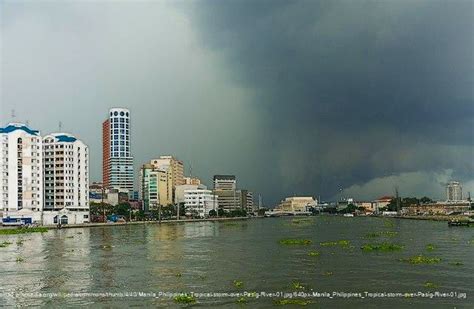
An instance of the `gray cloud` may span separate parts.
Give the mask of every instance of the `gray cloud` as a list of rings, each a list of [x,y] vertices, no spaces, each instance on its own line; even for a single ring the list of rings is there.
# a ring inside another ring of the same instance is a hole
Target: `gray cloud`
[[[157,155],[171,153],[193,165],[193,172],[208,180],[215,173],[236,173],[242,186],[264,193],[264,200],[272,204],[287,194],[306,194],[332,196],[341,188],[362,185],[372,180],[401,174],[409,177],[452,170],[451,177],[472,182],[474,149],[473,58],[473,4],[469,1],[241,1],[159,2],[78,2],[0,1],[2,45],[1,122],[8,122],[10,109],[15,109],[20,119],[29,119],[31,124],[45,133],[56,130],[58,121],[90,145],[92,154],[92,177],[100,179],[101,147],[100,124],[110,106],[127,106],[133,111],[133,146],[137,165]]]

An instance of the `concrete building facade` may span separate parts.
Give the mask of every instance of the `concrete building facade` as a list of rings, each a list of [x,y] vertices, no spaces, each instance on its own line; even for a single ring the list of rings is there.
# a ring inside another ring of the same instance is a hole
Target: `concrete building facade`
[[[462,186],[460,182],[454,181],[450,181],[446,186],[446,193],[447,201],[462,201],[463,199],[462,190]]]
[[[208,217],[211,210],[215,210],[217,212],[218,208],[219,208],[217,196],[213,195],[212,190],[198,189],[184,191],[184,196],[186,215],[190,215],[197,216],[201,218]]]
[[[276,208],[275,210],[277,211],[288,212],[309,212],[311,207],[316,207],[317,205],[317,201],[312,197],[288,197],[283,200],[280,203]]]
[[[43,224],[80,224],[89,222],[89,153],[88,146],[71,134],[63,133],[53,133],[43,138],[43,155],[44,189]]]
[[[38,130],[33,130],[26,125],[21,123],[9,123],[6,127],[0,128],[0,175],[1,179],[0,194],[0,206],[4,220],[9,217],[20,220],[23,218],[25,223],[41,223],[41,216],[43,208],[43,178],[42,139]]]
[[[176,186],[185,184],[184,175],[184,166],[183,162],[179,160],[172,156],[166,155],[168,156],[160,156],[159,158],[153,159],[150,162],[156,169],[165,170],[169,173],[169,177],[171,177],[171,189],[172,194],[170,198],[171,204],[175,200],[174,193]]]

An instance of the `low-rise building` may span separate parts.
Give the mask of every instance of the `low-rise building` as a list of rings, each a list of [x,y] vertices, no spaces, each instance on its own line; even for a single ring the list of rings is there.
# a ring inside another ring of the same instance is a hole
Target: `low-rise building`
[[[201,189],[196,189],[192,190],[184,190],[184,199],[186,214],[203,218],[208,217],[211,210],[217,211],[219,207],[218,200],[217,196],[214,195],[211,190]]]
[[[466,212],[470,210],[471,206],[469,201],[462,201],[454,203],[450,202],[441,202],[425,204],[417,205],[412,205],[408,207],[404,207],[402,210],[402,214],[407,215],[419,216],[420,215],[441,215],[460,214]]]
[[[307,212],[311,210],[311,208],[316,207],[317,205],[317,201],[312,197],[298,197],[294,196],[296,197],[288,197],[281,201],[281,203],[276,207],[275,211],[284,212],[294,212],[292,213],[301,212]]]
[[[206,189],[208,188],[204,185],[200,184],[184,184],[186,185],[182,185],[176,186],[175,191],[175,204],[177,204],[184,203],[185,199],[185,191],[188,190]]]

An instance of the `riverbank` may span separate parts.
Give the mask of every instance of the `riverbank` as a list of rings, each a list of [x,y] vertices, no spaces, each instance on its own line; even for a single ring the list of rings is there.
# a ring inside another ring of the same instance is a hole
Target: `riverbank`
[[[402,219],[419,220],[442,221],[461,220],[467,220],[470,218],[466,216],[396,216],[392,218]]]
[[[214,218],[192,219],[169,220],[155,221],[135,221],[127,222],[105,223],[89,223],[85,224],[63,225],[60,227],[61,229],[68,228],[73,228],[96,227],[104,227],[127,226],[131,225],[154,224],[171,224],[178,223],[201,222],[226,221],[231,221],[246,220],[250,217],[232,217],[230,218]],[[42,225],[45,227],[52,229],[58,229],[58,225]]]

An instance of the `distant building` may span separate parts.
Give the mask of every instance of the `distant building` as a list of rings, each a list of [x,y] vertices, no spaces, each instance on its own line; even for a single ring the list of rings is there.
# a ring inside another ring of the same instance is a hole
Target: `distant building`
[[[246,210],[248,214],[249,213],[253,213],[256,210],[254,206],[253,194],[251,191],[245,190],[240,190],[241,196],[241,202],[242,208]]]
[[[107,188],[113,188],[121,190],[126,190],[132,197],[134,186],[134,181],[133,158],[131,151],[131,119],[130,110],[123,108],[110,108],[108,118],[104,121],[102,126],[103,162],[103,185]]]
[[[169,175],[171,178],[171,186],[172,190],[171,193],[171,197],[169,198],[170,202],[174,201],[174,193],[176,186],[185,184],[184,175],[184,166],[183,162],[177,159],[172,156],[161,156],[157,158],[150,161],[154,168],[168,171]]]
[[[288,197],[283,200],[280,203],[276,208],[275,211],[288,212],[309,212],[312,207],[316,207],[317,205],[317,201],[312,197]]]
[[[447,201],[462,201],[463,198],[462,193],[462,187],[460,183],[461,182],[454,181],[450,181],[446,186],[446,191]]]
[[[208,217],[211,210],[215,210],[217,212],[219,206],[218,203],[218,198],[213,194],[211,190],[199,189],[193,190],[184,190],[184,197],[186,213],[188,215],[192,215],[197,216],[203,218]]]
[[[237,187],[236,183],[236,179],[235,175],[215,175],[213,178],[214,185],[214,189],[216,190],[220,190],[235,191]]]
[[[186,184],[182,185],[176,186],[175,193],[175,201],[174,199],[175,204],[178,204],[186,202],[185,201],[185,199],[184,194],[186,190],[193,190],[202,189],[206,190],[208,188],[204,185],[200,184]]]
[[[378,213],[379,212],[381,208],[383,208],[387,207],[390,203],[393,198],[394,200],[394,197],[392,196],[383,196],[373,201],[373,205],[374,211]]]
[[[44,191],[43,224],[48,225],[61,223],[62,224],[80,224],[89,222],[89,153],[88,146],[71,134],[61,133],[53,133],[43,138],[43,151]]]
[[[471,204],[467,201],[461,202],[457,201],[455,202],[443,202],[431,203],[419,205],[412,205],[408,207],[404,207],[402,211],[404,215],[442,215],[461,214],[470,210]]]
[[[159,205],[166,206],[173,203],[172,196],[172,182],[171,169],[168,165],[160,167],[157,167],[151,164],[144,164],[140,170],[139,181],[139,197],[143,202],[144,211],[147,212],[150,210],[154,209]]]
[[[202,183],[200,179],[196,177],[184,177],[184,185],[200,185]]]
[[[6,127],[0,128],[0,175],[1,179],[0,194],[0,208],[3,212],[3,217],[6,221],[8,217],[21,220],[25,223],[32,223],[36,222],[41,224],[42,218],[41,218],[43,207],[43,180],[42,139],[39,131],[32,129],[26,125],[21,123],[9,123]]]

